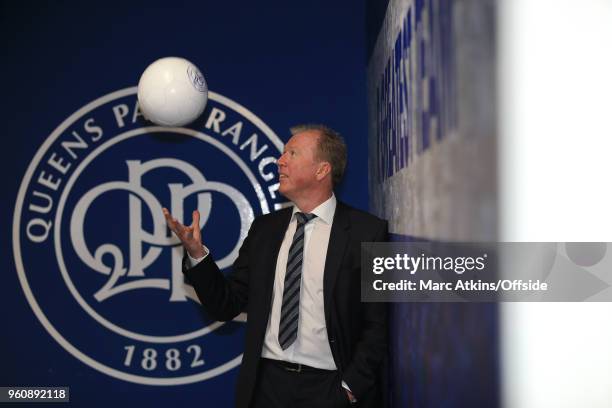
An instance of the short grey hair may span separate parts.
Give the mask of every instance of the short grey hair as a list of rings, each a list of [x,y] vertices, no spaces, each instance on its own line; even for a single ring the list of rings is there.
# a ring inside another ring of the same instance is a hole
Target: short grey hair
[[[346,166],[347,160],[347,148],[343,138],[339,133],[325,125],[319,124],[300,124],[290,128],[291,135],[293,135],[307,131],[316,131],[319,133],[317,158],[330,163],[332,170],[332,178],[333,186],[336,187],[342,180]]]

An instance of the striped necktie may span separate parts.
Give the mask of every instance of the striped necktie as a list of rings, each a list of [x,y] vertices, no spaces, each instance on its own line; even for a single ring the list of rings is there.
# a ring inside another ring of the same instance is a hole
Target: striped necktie
[[[304,246],[304,232],[305,224],[314,219],[317,215],[296,212],[297,226],[289,252],[285,277],[278,338],[280,346],[284,350],[288,348],[294,342],[297,337],[298,324],[299,318],[299,305]]]

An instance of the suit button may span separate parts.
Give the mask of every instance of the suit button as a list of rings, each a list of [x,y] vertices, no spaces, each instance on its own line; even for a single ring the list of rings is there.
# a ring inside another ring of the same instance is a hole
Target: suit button
[[[329,341],[331,343],[335,343],[335,338],[330,338]]]

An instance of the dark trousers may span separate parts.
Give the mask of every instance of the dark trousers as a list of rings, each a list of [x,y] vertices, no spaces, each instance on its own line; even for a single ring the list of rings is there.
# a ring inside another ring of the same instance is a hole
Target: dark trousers
[[[298,372],[280,362],[266,359],[262,359],[258,373],[256,385],[251,408],[332,408],[349,407],[350,405],[347,395],[341,384],[342,380],[338,371],[314,369],[307,367]]]

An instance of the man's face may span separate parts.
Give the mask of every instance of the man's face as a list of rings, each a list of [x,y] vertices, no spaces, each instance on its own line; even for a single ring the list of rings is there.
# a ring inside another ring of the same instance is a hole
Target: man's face
[[[301,192],[306,192],[317,185],[316,174],[320,163],[316,160],[316,156],[319,134],[315,131],[306,131],[296,134],[291,138],[285,146],[283,154],[278,160],[279,176],[279,192],[288,198],[291,199]]]

